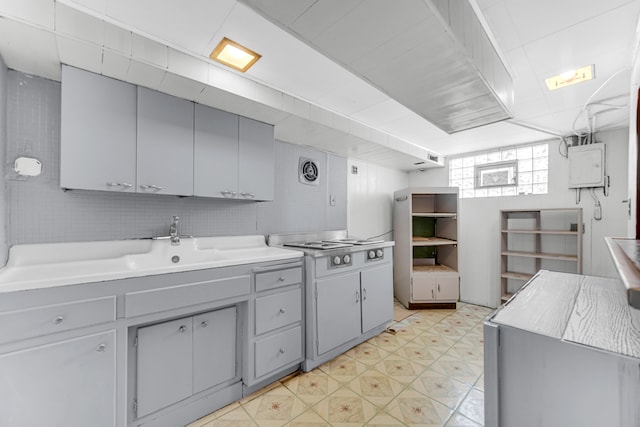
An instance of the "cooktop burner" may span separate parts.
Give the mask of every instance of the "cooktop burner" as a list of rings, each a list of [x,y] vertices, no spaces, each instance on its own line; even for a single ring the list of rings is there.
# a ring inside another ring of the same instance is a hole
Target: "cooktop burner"
[[[326,250],[330,249],[343,248],[352,246],[352,244],[336,242],[320,241],[310,241],[308,242],[294,242],[284,243],[283,246],[295,247],[311,249]]]
[[[340,239],[326,240],[323,242],[336,243],[343,243],[351,245],[363,245],[374,244],[385,243],[383,242],[385,241],[381,240],[355,239],[345,238],[344,239]]]

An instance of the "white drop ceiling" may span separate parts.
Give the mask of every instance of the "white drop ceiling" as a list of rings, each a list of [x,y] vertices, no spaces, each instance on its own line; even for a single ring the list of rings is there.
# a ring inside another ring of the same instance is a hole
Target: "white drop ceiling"
[[[443,165],[443,156],[568,135],[586,128],[582,107],[597,90],[591,101],[607,101],[588,107],[598,130],[626,127],[629,122],[630,67],[635,48],[640,0],[470,0],[512,77],[514,85],[513,119],[449,135],[382,91],[309,46],[309,40],[300,40],[237,0],[192,0],[184,3],[167,0],[0,0],[0,54],[9,68],[59,81],[61,62],[275,124],[276,138],[404,170]],[[420,23],[395,20],[394,8],[414,8],[429,0],[297,0],[282,12],[294,28],[302,29],[307,38],[320,37],[337,50],[341,39],[375,24],[381,30],[375,44],[382,47],[401,26],[408,36]],[[225,36],[260,53],[263,57],[244,75],[209,60],[208,55],[221,38]],[[596,80],[550,92],[545,87],[544,78],[588,64],[595,64]],[[353,10],[360,10],[362,28],[333,27]],[[427,159],[432,154],[440,160],[417,166],[413,164]]]

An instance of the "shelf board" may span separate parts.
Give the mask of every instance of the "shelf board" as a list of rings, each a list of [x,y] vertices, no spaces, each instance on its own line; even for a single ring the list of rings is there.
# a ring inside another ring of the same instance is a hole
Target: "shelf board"
[[[578,233],[577,231],[563,230],[547,230],[525,229],[503,229],[501,233],[524,234],[535,234],[558,235],[577,235]]]
[[[457,217],[457,213],[427,213],[416,212],[412,213],[412,216],[417,217],[422,217],[441,218],[455,218]]]
[[[541,253],[534,252],[514,251],[502,251],[501,255],[505,256],[509,256],[526,257],[532,258],[551,259],[569,261],[577,261],[578,259],[577,255],[563,254]]]
[[[533,274],[510,272],[508,271],[501,274],[501,278],[514,279],[526,281],[533,277],[535,275]]]
[[[412,239],[413,246],[435,246],[456,245],[458,241],[449,239],[436,237],[424,237],[414,236]]]
[[[413,271],[415,272],[440,273],[445,272],[452,273],[457,273],[457,270],[454,269],[445,265],[436,264],[434,265],[413,265]]]
[[[502,294],[501,298],[501,302],[505,302],[513,296],[513,293],[507,293],[509,292]]]

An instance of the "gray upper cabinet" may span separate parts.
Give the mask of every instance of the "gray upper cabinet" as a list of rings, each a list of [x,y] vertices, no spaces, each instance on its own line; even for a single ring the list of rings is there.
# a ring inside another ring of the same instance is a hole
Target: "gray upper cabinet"
[[[136,86],[67,66],[62,66],[61,104],[61,187],[79,189],[135,192],[136,178]]]
[[[238,198],[238,115],[201,105],[196,103],[195,108],[194,157],[194,194],[197,196],[227,198]]]
[[[186,196],[193,195],[193,145],[194,103],[182,99],[138,86],[137,116],[138,120],[137,135],[137,192],[179,195]]]
[[[275,173],[274,166],[275,162],[274,145],[274,129],[272,125],[243,117],[239,117],[239,199],[269,201],[274,199]]]

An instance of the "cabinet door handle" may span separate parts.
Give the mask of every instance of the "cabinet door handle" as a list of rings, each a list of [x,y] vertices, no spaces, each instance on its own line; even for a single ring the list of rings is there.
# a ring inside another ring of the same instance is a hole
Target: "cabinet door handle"
[[[367,298],[367,293],[366,288],[363,288],[362,291],[362,299],[364,302]]]
[[[358,291],[356,291],[355,294],[355,301],[356,303],[360,302],[360,295]]]
[[[208,326],[208,322],[206,321],[202,321],[200,325],[202,328],[206,328]]]
[[[106,350],[107,346],[106,344],[102,343],[96,347],[96,351],[99,352],[104,352]]]
[[[149,185],[141,184],[139,188],[145,191],[149,190],[152,191],[159,191],[163,189],[163,187],[156,185]]]
[[[286,309],[284,308],[280,308],[279,311],[280,314],[284,314],[286,313]]]
[[[226,197],[230,195],[230,196],[235,197],[237,193],[235,191],[223,190],[222,189],[221,194]]]
[[[286,280],[284,276],[280,276],[278,279],[279,282],[284,282]]]
[[[440,285],[438,282],[437,287],[437,291],[440,292]]]
[[[54,324],[61,324],[64,320],[64,316],[60,315],[56,317],[55,317],[53,321]]]
[[[132,187],[132,184],[124,182],[123,183],[115,182],[108,182],[105,184],[109,187],[128,188]]]
[[[241,191],[240,195],[246,198],[254,198],[255,196],[255,194],[254,193],[242,192]]]
[[[431,290],[432,295],[432,299],[435,299],[434,289]]]
[[[279,349],[279,353],[282,354],[286,353],[285,352],[285,348],[283,347]]]
[[[181,333],[182,333],[186,332],[187,328],[187,327],[183,325],[179,327],[178,331]]]

